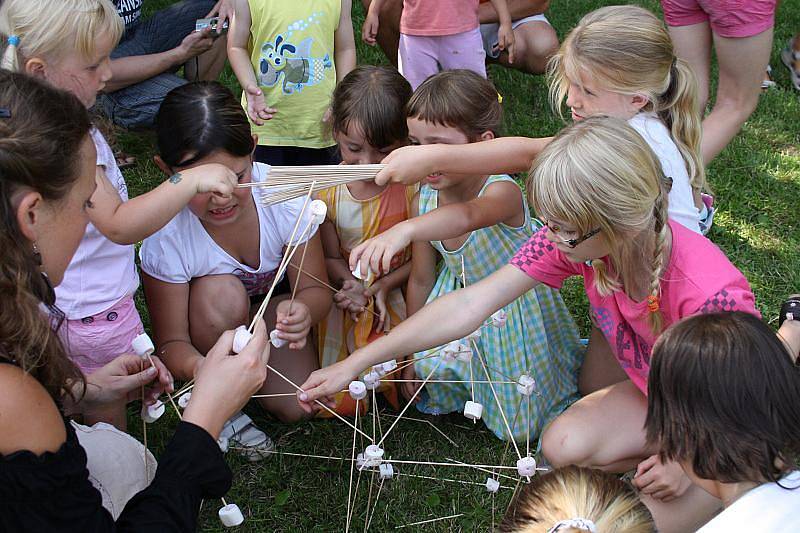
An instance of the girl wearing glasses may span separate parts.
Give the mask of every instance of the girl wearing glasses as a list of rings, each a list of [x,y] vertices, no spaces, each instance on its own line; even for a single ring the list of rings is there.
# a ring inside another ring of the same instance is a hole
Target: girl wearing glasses
[[[389,335],[356,352],[339,365],[314,372],[303,385],[299,400],[310,410],[310,400],[330,397],[365,367],[402,353],[415,352],[471,333],[494,311],[541,284],[558,289],[566,278],[582,275],[593,321],[607,342],[590,342],[588,357],[623,370],[603,387],[576,402],[545,429],[542,438],[542,454],[555,466],[575,464],[622,473],[636,468],[634,484],[640,488],[660,530],[690,530],[720,504],[690,482],[677,463],[660,463],[657,446],[647,444],[643,428],[647,406],[646,392],[651,348],[662,330],[683,317],[709,312],[738,310],[758,315],[747,280],[710,241],[667,218],[668,183],[654,154],[636,131],[619,119],[595,117],[578,122],[561,132],[543,151],[532,168],[528,184],[530,200],[535,210],[549,225],[533,235],[506,266],[482,280],[433,301],[397,327]]]

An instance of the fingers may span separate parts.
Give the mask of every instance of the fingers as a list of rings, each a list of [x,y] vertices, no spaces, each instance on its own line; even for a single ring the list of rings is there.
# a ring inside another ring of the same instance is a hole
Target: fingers
[[[316,400],[327,395],[325,388],[326,382],[326,369],[323,369],[312,372],[303,384],[300,385],[300,391],[298,391],[298,400],[301,406],[310,406]]]
[[[170,392],[170,393],[174,391],[174,381],[173,377],[169,371],[164,363],[156,356],[151,356],[153,363],[155,363],[158,373],[158,380],[162,387],[164,391]]]
[[[512,42],[509,46],[507,50],[508,52],[508,60],[509,64],[513,64],[514,62],[515,57],[514,53],[515,47],[514,43]]]
[[[234,332],[229,330],[224,332],[223,333],[209,351],[207,355],[207,359],[217,358],[221,356],[227,356],[231,354],[233,345]]]
[[[658,456],[653,455],[642,461],[637,465],[636,473],[635,474],[634,479],[642,475],[656,465],[658,461]]]

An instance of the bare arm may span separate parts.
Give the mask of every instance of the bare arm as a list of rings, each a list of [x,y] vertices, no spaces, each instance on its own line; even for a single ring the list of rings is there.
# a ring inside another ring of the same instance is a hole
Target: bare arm
[[[368,10],[365,16],[365,21],[362,27],[362,38],[364,42],[372,46],[378,43],[376,39],[378,33],[380,21],[379,20],[379,14],[384,0],[371,0]]]
[[[320,227],[320,236],[324,253],[327,272],[332,285],[336,287],[341,287],[346,280],[355,280],[348,266],[347,260],[343,258],[340,252],[340,242],[337,234],[332,222],[326,219]]]
[[[356,51],[353,24],[351,18],[352,5],[351,0],[341,0],[341,13],[339,23],[334,36],[334,58],[336,71],[337,83],[341,81],[345,76],[355,68],[356,64]]]
[[[436,269],[438,254],[431,244],[427,242],[413,242],[411,268],[407,284],[406,297],[406,302],[407,316],[411,316],[424,307],[426,301],[435,283],[436,277]]]
[[[511,19],[518,20],[526,17],[544,13],[549,8],[549,0],[506,0]],[[499,23],[499,19],[498,12],[492,3],[481,3],[478,12],[480,24],[491,23]]]
[[[309,276],[300,274],[297,269],[289,268],[288,273],[289,281],[292,288],[297,287],[296,294],[296,300],[304,303],[310,311],[311,324],[315,325],[327,315],[332,301],[330,290]],[[308,273],[324,282],[328,281],[321,240],[318,232],[298,248],[292,259],[292,263],[298,265],[305,249],[305,258],[303,262],[303,271]]]

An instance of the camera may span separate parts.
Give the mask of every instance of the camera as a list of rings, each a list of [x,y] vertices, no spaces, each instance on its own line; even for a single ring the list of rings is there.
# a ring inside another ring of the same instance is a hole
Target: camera
[[[201,31],[209,26],[215,34],[220,22],[218,17],[213,17],[211,18],[204,18],[196,20],[196,26],[195,31]],[[227,20],[222,23],[221,30],[219,33],[220,35],[226,33],[228,29],[228,22]]]

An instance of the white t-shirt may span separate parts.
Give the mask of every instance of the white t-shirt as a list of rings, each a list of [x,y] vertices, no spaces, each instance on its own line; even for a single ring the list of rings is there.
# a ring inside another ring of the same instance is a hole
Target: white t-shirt
[[[260,245],[260,263],[257,269],[241,263],[219,246],[207,232],[198,218],[186,207],[168,224],[143,242],[140,252],[141,269],[149,275],[164,282],[180,284],[202,276],[221,274],[234,274],[242,281],[249,295],[264,294],[272,284],[283,254],[283,248],[288,244],[304,202],[304,197],[269,206],[262,205],[259,188],[252,188],[251,193],[255,202],[259,223]],[[300,234],[307,226],[311,216],[307,208],[295,237],[295,241],[304,242],[316,233],[316,226],[312,224],[304,237]],[[263,182],[269,172],[269,165],[255,162],[251,178],[255,182]]]
[[[697,533],[729,533],[743,531],[754,533],[795,533],[800,530],[800,471],[794,470],[779,481],[783,488],[776,483],[767,483],[753,489],[743,495],[731,505],[700,529]]]
[[[136,291],[139,281],[135,265],[135,253],[133,245],[117,245],[107,238],[90,222],[86,228],[84,236],[64,275],[63,281],[56,289],[56,304],[65,314],[68,319],[79,319],[97,314],[109,309],[120,300]],[[97,165],[104,168],[106,177],[117,190],[123,202],[128,200],[128,193],[125,181],[118,167],[112,150],[99,131],[93,127],[91,134],[97,153]]]
[[[668,129],[654,113],[648,113],[640,112],[627,122],[643,137],[660,161],[664,174],[673,180],[671,191],[668,198],[668,216],[694,232],[700,233],[699,219],[699,212],[694,203],[693,193],[687,168],[684,160]]]

